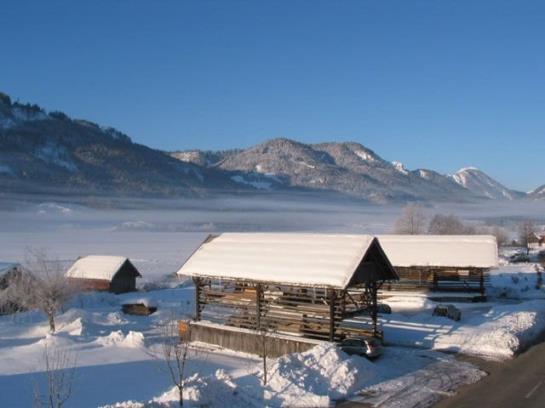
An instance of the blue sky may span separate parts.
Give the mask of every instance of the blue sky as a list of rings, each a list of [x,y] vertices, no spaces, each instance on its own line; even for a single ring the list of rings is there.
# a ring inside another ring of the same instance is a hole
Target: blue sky
[[[304,142],[352,140],[364,144],[388,160],[400,160],[409,168],[425,167],[448,173],[469,165],[479,167],[510,187],[527,190],[545,182],[545,1],[479,1],[475,0],[385,1],[151,1],[121,0],[78,2],[3,0],[0,15],[0,89],[16,98],[123,130],[137,142],[163,149],[221,149],[250,146],[272,137],[288,137]]]

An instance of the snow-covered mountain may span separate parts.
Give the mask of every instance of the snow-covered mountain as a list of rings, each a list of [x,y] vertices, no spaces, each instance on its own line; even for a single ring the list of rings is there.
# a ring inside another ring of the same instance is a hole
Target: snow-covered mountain
[[[474,167],[467,167],[461,169],[451,176],[455,182],[471,191],[477,195],[493,199],[503,199],[512,200],[524,197],[524,193],[509,189],[480,170]]]
[[[191,194],[212,188],[242,188],[223,172],[211,171],[206,168],[177,160],[162,152],[132,142],[128,136],[112,128],[104,128],[89,121],[73,119],[59,112],[48,113],[38,106],[12,102],[9,96],[0,93],[0,190],[5,191],[121,194],[135,196],[143,195],[162,196]]]
[[[247,149],[215,153],[193,151],[172,153],[173,156],[188,162],[204,164],[214,168],[232,172],[240,172],[244,178],[242,182],[248,184],[247,177],[252,177],[254,183],[269,183],[272,189],[293,188],[333,191],[360,197],[376,202],[417,200],[460,201],[475,199],[475,195],[449,178],[429,170],[417,170],[412,172],[386,161],[373,151],[358,143],[350,142],[312,144],[305,144],[289,139],[280,138],[270,140]]]
[[[191,151],[164,152],[134,143],[128,136],[112,128],[105,128],[85,120],[72,119],[60,112],[47,112],[38,106],[12,102],[9,96],[0,93],[0,188],[4,191],[118,194],[129,195],[174,196],[198,193],[253,191],[316,191],[341,193],[374,202],[447,201],[459,202],[483,199],[514,199],[525,195],[507,188],[476,169],[463,169],[451,177],[428,169],[409,170],[399,162],[389,162],[367,147],[355,142],[337,142],[314,144],[306,144],[283,138],[269,140],[250,148],[221,151]],[[545,198],[545,188],[530,195],[536,198]]]
[[[528,197],[534,199],[545,199],[545,185],[541,185],[541,186],[529,192],[528,193]]]

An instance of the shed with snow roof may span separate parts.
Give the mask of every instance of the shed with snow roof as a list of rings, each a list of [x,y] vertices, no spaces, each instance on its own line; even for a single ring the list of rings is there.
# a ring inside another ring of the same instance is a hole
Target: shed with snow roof
[[[15,292],[17,289],[17,285],[26,273],[20,264],[8,262],[0,262],[0,315],[9,314],[24,310],[24,308]]]
[[[538,249],[542,248],[545,244],[545,234],[533,232],[529,234],[527,241],[527,247],[530,249]]]
[[[340,235],[285,233],[225,233],[208,237],[179,270],[177,274],[192,277],[196,287],[195,320],[213,324],[257,331],[267,330],[279,334],[334,341],[355,333],[342,325],[344,318],[361,311],[369,317],[367,328],[356,328],[368,334],[381,335],[377,325],[377,290],[384,282],[398,279],[397,275],[377,240],[370,235]]]
[[[484,297],[488,278],[487,271],[498,266],[498,255],[497,242],[495,236],[481,235],[471,235],[467,236],[457,235],[382,235],[377,237],[381,245],[397,272],[400,278],[399,282],[386,286],[393,290],[422,290],[441,291],[478,292]]]
[[[107,291],[115,293],[122,293],[136,291],[136,278],[142,276],[139,272],[128,258],[119,256],[100,256],[92,255],[78,258],[72,266],[68,270],[65,275],[69,280],[83,290],[90,290]]]

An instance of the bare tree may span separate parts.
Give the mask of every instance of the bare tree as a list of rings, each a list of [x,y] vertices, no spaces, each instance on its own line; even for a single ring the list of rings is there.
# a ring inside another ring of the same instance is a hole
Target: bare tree
[[[417,235],[425,233],[426,221],[426,217],[424,213],[423,209],[420,205],[416,204],[409,204],[404,207],[400,216],[396,221],[394,229],[395,233],[402,234]]]
[[[268,347],[269,337],[271,333],[266,327],[262,326],[258,331],[257,329],[257,334],[256,338],[258,342],[258,348],[260,351],[260,357],[262,358],[263,370],[263,377],[262,379],[263,385],[267,385],[268,377],[268,364],[267,366],[268,358],[268,352],[269,354]]]
[[[28,308],[36,308],[45,313],[48,319],[50,331],[53,333],[56,329],[55,320],[55,316],[64,304],[74,295],[75,289],[64,276],[63,269],[59,261],[52,261],[48,259],[44,252],[36,251],[29,251],[28,259],[25,266],[31,276],[22,282],[18,292],[24,305]]]
[[[530,250],[529,245],[531,237],[536,232],[535,223],[531,220],[525,220],[519,224],[518,228],[518,232],[519,244],[524,247],[526,247],[527,253],[528,255]]]
[[[42,408],[46,407],[51,408],[63,408],[70,398],[71,398],[76,368],[76,358],[74,354],[66,350],[62,350],[56,346],[50,347],[45,340],[43,356],[44,362],[44,374],[46,378],[46,389],[43,393],[39,385],[35,383],[34,390],[34,403],[35,407]]]
[[[508,235],[504,228],[496,225],[491,228],[490,233],[492,235],[496,237],[496,239],[498,247],[504,246],[508,243],[509,239]]]
[[[470,228],[463,223],[461,219],[454,215],[448,215],[436,214],[431,220],[428,229],[429,234],[442,235],[460,235],[467,234]]]
[[[165,361],[170,378],[173,384],[179,390],[179,406],[183,408],[183,392],[185,380],[186,368],[186,364],[188,360],[189,349],[191,338],[191,326],[189,321],[183,321],[179,322],[174,318],[168,321],[161,327],[162,335],[161,348],[163,361]]]

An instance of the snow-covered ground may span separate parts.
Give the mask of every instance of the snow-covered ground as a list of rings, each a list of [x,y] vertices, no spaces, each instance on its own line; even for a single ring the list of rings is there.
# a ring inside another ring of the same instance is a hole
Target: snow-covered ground
[[[433,316],[432,311],[436,304],[428,301],[420,308],[406,310],[398,304],[399,298],[394,297],[386,301],[392,308],[393,313],[389,315],[384,315],[380,318],[387,342],[391,344],[462,353],[497,360],[510,358],[532,343],[545,329],[545,300],[537,300],[518,302],[511,302],[499,301],[493,299],[485,303],[451,303],[460,309],[462,313],[461,321],[455,322],[445,317]]]
[[[400,294],[389,298],[384,301],[392,308],[392,315],[382,315],[381,320],[387,341],[391,344],[462,353],[489,359],[499,360],[511,358],[530,345],[545,331],[545,286],[538,287],[538,275],[535,270],[543,269],[536,263],[509,264],[503,259],[499,267],[490,272],[490,285],[487,289],[488,302],[482,303],[458,303],[448,302],[461,310],[462,317],[460,321],[456,322],[445,317],[433,316],[432,312],[437,303],[429,300],[425,295],[407,294]]]
[[[33,389],[45,389],[44,348],[66,350],[73,356],[76,367],[73,394],[68,407],[142,407],[151,405],[176,406],[178,397],[176,389],[172,387],[161,354],[159,339],[161,325],[175,314],[180,317],[190,314],[192,309],[193,287],[182,285],[178,288],[123,295],[99,294],[82,295],[72,301],[58,318],[58,332],[53,335],[49,334],[46,318],[35,312],[0,317],[0,387],[3,407],[27,407],[32,405]],[[473,366],[437,352],[399,347],[388,347],[381,358],[373,362],[359,356],[348,356],[333,345],[325,343],[306,352],[269,360],[268,371],[269,381],[265,387],[261,386],[262,368],[260,360],[253,356],[216,349],[197,344],[190,353],[188,376],[184,397],[191,406],[240,406],[244,407],[279,406],[326,406],[346,398],[372,398],[377,389],[381,389],[382,406],[396,406],[405,399],[408,388],[417,383],[423,393],[411,396],[414,401],[432,402],[461,385],[477,381],[484,373]],[[158,311],[150,316],[128,316],[120,312],[121,303],[143,301],[158,305]]]
[[[73,300],[58,318],[58,333],[50,335],[45,317],[35,311],[0,317],[0,407],[27,407],[32,405],[33,388],[44,388],[43,359],[44,345],[69,351],[75,358],[75,384],[68,407],[116,406],[120,407],[175,406],[177,397],[159,354],[160,326],[175,313],[178,318],[191,314],[194,290],[190,284],[176,281],[172,275],[208,233],[228,231],[308,231],[358,233],[388,233],[400,209],[372,207],[354,203],[337,203],[282,201],[224,199],[208,201],[190,200],[180,208],[163,208],[156,212],[134,205],[125,209],[98,210],[55,202],[37,204],[27,203],[9,211],[0,211],[0,262],[24,262],[27,248],[44,249],[50,256],[68,264],[78,256],[91,254],[128,256],[141,271],[140,292],[126,295],[96,294],[85,295]],[[480,304],[455,304],[463,311],[460,323],[432,315],[433,302],[418,296],[398,296],[387,300],[394,313],[380,317],[388,345],[383,356],[374,362],[358,357],[351,357],[327,345],[269,362],[269,384],[264,388],[259,383],[261,365],[256,357],[196,345],[191,352],[185,398],[195,406],[326,406],[344,398],[362,401],[381,407],[430,406],[436,400],[455,391],[460,385],[477,381],[484,373],[475,367],[439,350],[472,354],[497,359],[509,358],[533,340],[545,327],[545,291],[536,288],[535,264],[503,265],[491,275],[490,302]],[[158,306],[158,311],[149,317],[121,314],[121,303],[140,299]]]

